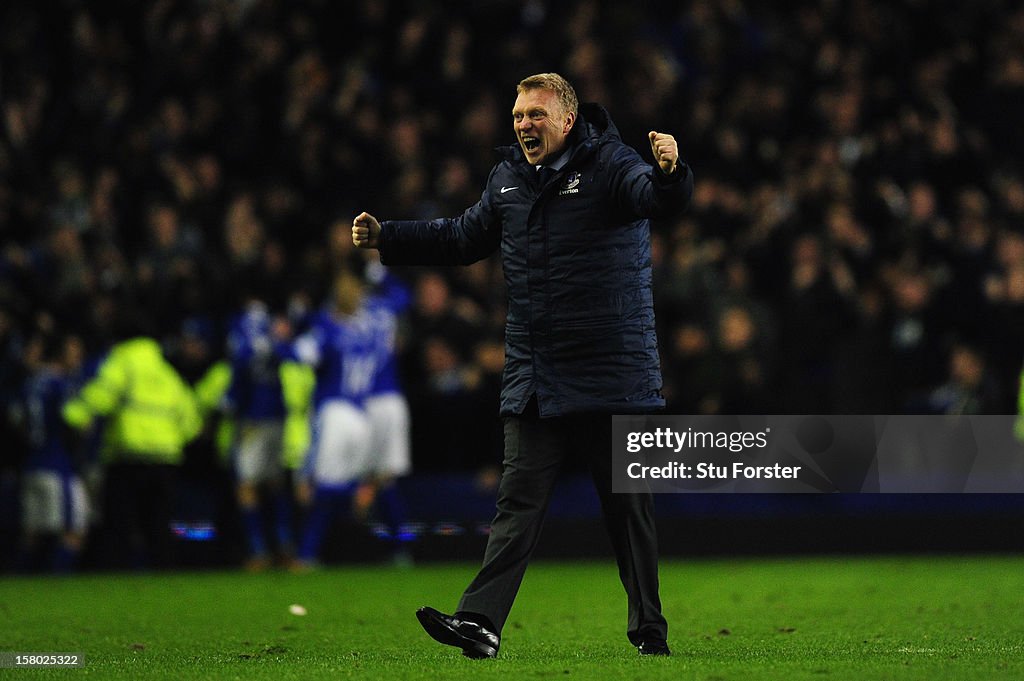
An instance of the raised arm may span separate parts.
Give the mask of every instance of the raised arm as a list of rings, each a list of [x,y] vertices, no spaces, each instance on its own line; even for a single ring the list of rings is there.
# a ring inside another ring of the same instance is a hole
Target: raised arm
[[[636,151],[624,144],[615,148],[610,163],[614,173],[613,190],[619,204],[623,209],[637,217],[660,218],[682,212],[688,205],[693,191],[693,177],[690,168],[679,159],[678,146],[674,136],[652,130],[648,135],[652,154],[656,163],[653,167],[642,159]]]

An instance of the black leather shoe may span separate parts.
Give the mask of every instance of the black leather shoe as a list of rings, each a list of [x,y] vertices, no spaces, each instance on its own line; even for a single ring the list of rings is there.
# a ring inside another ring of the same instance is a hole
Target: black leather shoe
[[[665,640],[652,640],[650,641],[643,641],[637,646],[639,654],[643,656],[647,655],[658,656],[669,656],[672,654]]]
[[[429,607],[422,607],[415,613],[424,630],[439,643],[461,648],[464,656],[476,659],[493,658],[497,656],[500,640],[497,634],[474,622],[447,615]]]

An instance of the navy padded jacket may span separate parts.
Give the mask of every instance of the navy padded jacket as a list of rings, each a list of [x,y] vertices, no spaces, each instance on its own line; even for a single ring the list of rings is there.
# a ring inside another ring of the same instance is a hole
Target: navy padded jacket
[[[492,170],[480,200],[458,217],[421,221],[383,221],[379,244],[382,261],[388,265],[437,265],[470,264],[486,257],[500,247],[508,298],[501,415],[520,414],[535,393],[541,417],[580,413],[644,413],[664,407],[651,286],[652,277],[649,218],[667,218],[684,210],[693,192],[692,172],[681,160],[671,177],[654,168],[622,141],[606,110],[596,104],[584,104],[570,137],[571,159],[543,186],[517,145],[499,149],[503,159]]]

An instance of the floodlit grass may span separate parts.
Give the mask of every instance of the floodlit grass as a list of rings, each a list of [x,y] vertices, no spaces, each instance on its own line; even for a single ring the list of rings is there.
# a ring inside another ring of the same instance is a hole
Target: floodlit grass
[[[67,578],[6,578],[0,581],[0,651],[85,653],[84,670],[0,670],[2,678],[200,679],[534,679],[552,678],[726,681],[825,679],[1024,679],[1024,559],[1013,557],[918,557],[662,562],[662,594],[674,657],[640,659],[624,637],[625,601],[613,563],[537,563],[531,567],[505,631],[498,660],[465,660],[456,649],[435,644],[420,628],[413,613],[423,603],[449,611],[476,568],[468,564],[434,565],[405,570],[363,567],[331,569],[309,575],[217,573],[153,575],[95,575]],[[293,602],[309,609],[305,617],[288,613]]]

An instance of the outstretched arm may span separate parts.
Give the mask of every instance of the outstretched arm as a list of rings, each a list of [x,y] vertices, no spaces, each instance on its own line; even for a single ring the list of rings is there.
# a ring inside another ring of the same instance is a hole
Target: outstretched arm
[[[353,242],[357,247],[379,249],[382,263],[389,265],[465,265],[481,260],[494,252],[500,244],[501,232],[500,220],[491,209],[489,190],[485,190],[480,201],[455,218],[439,218],[434,220],[386,221],[382,223],[366,212],[360,213],[353,221]]]

